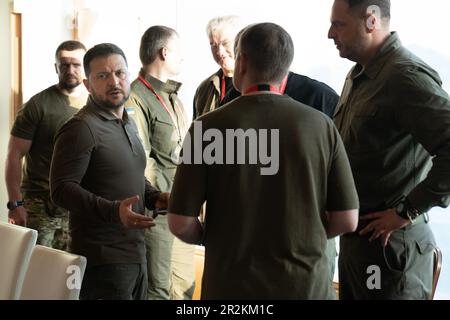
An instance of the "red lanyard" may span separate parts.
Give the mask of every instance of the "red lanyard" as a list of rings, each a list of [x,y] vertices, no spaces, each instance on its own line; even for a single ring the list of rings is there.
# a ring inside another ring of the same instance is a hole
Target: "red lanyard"
[[[288,79],[288,75],[286,75],[281,84],[279,89],[279,93],[283,95],[285,92],[287,84]]]
[[[222,75],[221,80],[221,94],[220,101],[222,102],[224,100],[226,92],[225,93],[226,88],[225,75]]]
[[[152,91],[152,92],[163,107],[166,110],[175,126],[176,128],[180,127],[178,125],[175,117],[167,106],[164,100],[156,91],[153,87],[145,78],[140,75],[138,76],[138,80],[142,82],[148,89]],[[184,124],[184,119],[182,119],[182,120]],[[184,117],[182,116],[181,116],[182,118]]]
[[[245,91],[244,94],[255,93],[253,92],[264,91],[268,91],[281,94],[282,96],[284,93],[286,88],[288,77],[286,76],[283,80],[279,87],[276,87],[271,85],[265,84],[261,84],[253,86],[252,86]]]

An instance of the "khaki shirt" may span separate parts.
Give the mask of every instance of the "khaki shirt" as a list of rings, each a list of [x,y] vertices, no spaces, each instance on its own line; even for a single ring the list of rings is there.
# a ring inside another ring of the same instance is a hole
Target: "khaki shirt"
[[[220,70],[212,75],[201,83],[197,89],[194,98],[194,119],[202,115],[212,111],[219,107],[221,90],[220,87],[220,80],[224,72],[220,69]]]
[[[394,207],[405,195],[417,210],[424,212],[435,206],[447,206],[450,200],[450,102],[448,94],[442,89],[439,75],[430,67],[402,46],[398,36],[394,31],[371,62],[365,67],[358,64],[354,66],[347,77],[335,114],[335,123],[341,134],[348,154],[360,199],[361,213],[383,210]],[[432,170],[428,172],[432,155],[434,157]]]
[[[145,174],[149,181],[159,189],[164,192],[169,192],[172,186],[176,168],[176,162],[173,161],[173,157],[177,155],[181,149],[182,142],[188,127],[187,118],[181,102],[177,96],[181,83],[170,80],[164,83],[149,75],[145,75],[142,69],[141,74],[164,100],[165,104],[169,111],[160,103],[155,94],[138,79],[131,84],[131,94],[129,99],[126,104],[126,108],[129,114],[135,121],[137,125],[140,138],[141,138],[147,158],[147,163]]]

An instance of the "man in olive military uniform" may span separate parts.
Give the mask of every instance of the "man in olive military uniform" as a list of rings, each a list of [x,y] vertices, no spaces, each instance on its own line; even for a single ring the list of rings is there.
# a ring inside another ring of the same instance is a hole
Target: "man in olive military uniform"
[[[358,201],[349,163],[340,136],[331,119],[322,113],[281,94],[279,88],[288,71],[294,55],[293,42],[288,33],[276,24],[264,23],[250,26],[243,31],[236,47],[236,58],[233,81],[235,87],[244,94],[219,109],[201,116],[190,129],[183,148],[182,163],[178,166],[169,206],[169,224],[172,232],[183,241],[205,245],[205,263],[201,299],[333,299],[333,289],[327,276],[329,269],[326,251],[327,239],[356,230]],[[268,172],[264,162],[241,163],[243,159],[255,158],[255,144],[259,145],[259,153],[269,150],[279,165]],[[214,144],[226,138],[223,149],[217,146],[215,153],[216,160],[198,159],[197,153],[205,156],[212,147],[205,142],[208,131],[215,136]],[[245,143],[255,130],[254,137],[270,132],[270,138]],[[198,219],[200,206],[207,201],[204,226]],[[235,141],[244,140],[240,145],[235,146],[229,137]],[[204,134],[203,141],[196,140]]]
[[[335,122],[341,134],[348,154],[360,200],[361,222],[356,232],[341,238],[339,263],[340,299],[429,299],[432,287],[432,250],[436,243],[428,222],[427,211],[434,206],[447,207],[450,201],[450,102],[448,94],[442,89],[440,76],[425,63],[402,46],[398,34],[390,31],[390,0],[334,0],[328,37],[333,39],[341,57],[356,62],[346,79],[342,94],[335,113]],[[433,156],[433,166],[429,172],[430,162]]]
[[[49,173],[54,143],[54,137],[59,127],[82,107],[86,103],[87,93],[81,82],[84,76],[82,60],[86,50],[85,46],[77,41],[65,41],[58,46],[55,56],[55,67],[59,80],[58,84],[54,85],[35,95],[19,110],[11,132],[6,163],[6,183],[9,199],[8,206],[10,219],[16,224],[38,230],[38,244],[65,250],[68,238],[68,218],[67,211],[54,205],[50,199],[49,188]],[[22,168],[22,160],[25,156],[25,162]]]
[[[143,66],[137,78],[131,85],[131,94],[126,106],[131,115],[135,119],[138,129],[147,157],[146,176],[150,182],[163,192],[170,192],[173,183],[178,157],[188,124],[183,105],[177,96],[181,83],[169,79],[179,74],[182,59],[181,54],[180,39],[175,30],[164,26],[152,26],[142,35],[140,50],[140,58]],[[149,280],[148,299],[191,299],[193,294],[195,279],[195,269],[194,264],[195,246],[189,245],[173,237],[168,228],[166,216],[161,215],[155,218],[156,226],[146,231],[147,260]]]

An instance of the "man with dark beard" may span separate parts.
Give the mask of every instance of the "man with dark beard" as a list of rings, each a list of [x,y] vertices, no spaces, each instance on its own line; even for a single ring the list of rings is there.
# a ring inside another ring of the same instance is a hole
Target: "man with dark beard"
[[[152,218],[145,216],[145,206],[150,210],[167,207],[168,194],[157,191],[144,177],[146,162],[146,156],[135,124],[124,109],[124,104],[130,94],[130,81],[126,58],[122,50],[114,44],[103,43],[95,46],[88,51],[84,58],[84,67],[87,78],[84,83],[90,94],[87,105],[60,129],[56,136],[50,176],[52,198],[54,202],[70,211],[70,228],[71,242],[69,246],[71,252],[85,256],[88,260],[80,294],[80,299],[145,299],[147,291],[147,273],[144,238],[144,229],[155,225]]]
[[[38,231],[38,244],[65,250],[67,245],[68,221],[67,211],[53,205],[49,195],[49,173],[52,154],[54,137],[59,127],[81,108],[86,103],[87,93],[81,84],[84,76],[82,62],[86,49],[84,45],[77,41],[65,41],[58,46],[55,56],[55,67],[59,82],[32,97],[19,111],[13,126],[10,137],[5,171],[6,183],[9,198],[8,207],[10,221],[16,224],[32,228]],[[25,163],[22,177],[22,160],[25,156]]]

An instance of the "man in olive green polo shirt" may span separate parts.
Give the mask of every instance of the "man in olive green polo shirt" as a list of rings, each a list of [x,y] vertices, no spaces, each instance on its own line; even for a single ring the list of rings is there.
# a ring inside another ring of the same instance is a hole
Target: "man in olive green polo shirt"
[[[155,189],[145,178],[146,157],[134,123],[128,116],[123,104],[129,98],[130,86],[129,74],[126,58],[122,50],[114,44],[104,43],[95,46],[86,52],[84,59],[84,66],[87,78],[84,83],[90,94],[87,104],[59,130],[56,137],[51,169],[51,192],[54,202],[70,211],[70,232],[71,236],[70,251],[85,256],[87,263],[80,294],[81,299],[96,300],[100,299],[113,300],[145,299],[147,290],[147,274],[144,237],[144,229],[154,226],[153,218],[145,216],[145,208],[167,207],[168,194]]]
[[[341,238],[339,265],[340,287],[340,299],[428,299],[431,293],[432,281],[432,250],[435,245],[434,237],[428,223],[427,211],[434,206],[448,207],[450,200],[450,102],[448,94],[442,89],[440,76],[425,63],[402,46],[398,34],[390,31],[390,0],[335,0],[332,10],[329,38],[333,39],[341,57],[356,62],[347,77],[335,115],[335,122],[341,134],[348,154],[360,200],[361,223],[356,233]],[[431,158],[434,164],[429,172]]]
[[[200,117],[190,129],[185,141],[181,163],[178,167],[169,205],[169,224],[172,232],[185,242],[205,244],[205,262],[201,299],[332,299],[332,289],[328,276],[329,270],[326,252],[327,239],[356,229],[358,200],[348,160],[340,137],[332,121],[322,113],[281,94],[278,88],[288,72],[294,53],[293,41],[284,29],[274,23],[263,23],[250,26],[243,31],[236,47],[234,85],[243,95],[219,109]],[[198,218],[200,206],[207,200],[205,225],[201,224]],[[270,167],[265,155],[270,150]]]
[[[82,80],[84,76],[82,60],[87,48],[80,42],[70,40],[59,44],[55,54],[55,69],[59,79],[58,83],[33,96],[18,112],[11,133],[6,161],[5,176],[9,199],[8,206],[10,219],[16,224],[29,227],[38,231],[37,243],[62,250],[66,250],[68,239],[68,211],[54,205],[50,199],[49,175],[50,165],[54,144],[54,137],[59,127],[81,108],[87,101],[87,92],[82,84]],[[21,164],[24,157],[25,159],[24,165]]]
[[[165,192],[171,191],[177,160],[188,124],[182,103],[177,96],[181,83],[168,79],[178,75],[182,58],[179,37],[175,30],[164,26],[152,26],[142,36],[140,48],[140,58],[143,66],[137,78],[131,85],[131,94],[126,106],[131,115],[136,121],[141,139],[143,143],[147,158],[146,176],[156,187]],[[195,246],[186,244],[173,237],[168,228],[166,216],[159,216],[155,219],[156,227],[146,231],[147,260],[149,280],[148,299],[191,299],[194,290],[195,274],[194,262]]]

